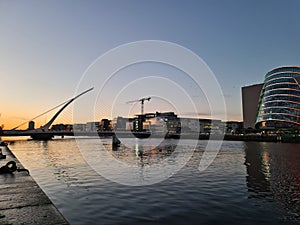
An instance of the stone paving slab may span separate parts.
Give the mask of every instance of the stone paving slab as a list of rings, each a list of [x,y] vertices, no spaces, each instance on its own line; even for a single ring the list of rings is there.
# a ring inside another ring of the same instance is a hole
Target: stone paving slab
[[[42,204],[44,205],[31,206],[9,209],[0,211],[1,215],[0,216],[5,215],[5,217],[0,219],[0,224],[2,225],[6,224],[6,225],[10,224],[15,225],[39,224],[44,225],[68,225],[68,223],[57,210],[52,204]]]
[[[0,225],[49,225],[65,225],[69,224],[33,179],[27,172],[21,171],[23,172],[16,172],[13,174],[0,174]],[[6,159],[0,159],[0,167],[5,165],[8,161],[15,161],[18,168],[23,168],[22,164],[18,160],[8,148],[4,146],[1,146],[2,153],[6,155]]]

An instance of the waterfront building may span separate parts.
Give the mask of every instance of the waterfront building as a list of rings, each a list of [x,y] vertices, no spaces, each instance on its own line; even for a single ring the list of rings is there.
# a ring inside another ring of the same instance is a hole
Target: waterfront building
[[[81,132],[86,131],[86,124],[82,124],[76,123],[78,124],[73,124],[73,131],[77,132]]]
[[[135,131],[141,131],[150,130],[155,133],[162,133],[175,134],[180,133],[181,126],[180,125],[180,120],[174,112],[158,112],[154,113],[147,113],[143,115],[137,115],[137,118],[135,118],[135,122],[134,128],[135,126]]]
[[[117,118],[113,119],[112,124],[113,130],[118,131],[123,131],[133,128],[132,126],[128,126],[128,123],[132,123],[133,119],[129,118],[125,118],[125,117],[118,116]]]
[[[113,130],[118,131],[135,131],[139,132],[144,131],[150,131],[155,134],[166,133],[170,135],[177,135],[181,133],[190,133],[211,134],[209,133],[217,134],[221,134],[225,131],[230,128],[230,131],[235,130],[241,129],[242,122],[233,121],[227,122],[215,119],[191,118],[181,118],[177,116],[174,112],[156,112],[154,113],[148,113],[141,115],[142,114],[137,115],[133,118],[125,118],[120,116],[111,121],[112,123]]]
[[[138,115],[138,117],[136,118],[134,118],[133,125],[134,123],[133,128],[133,130],[138,132],[145,131],[144,127],[144,123],[145,119],[143,115]]]
[[[97,131],[100,125],[100,122],[87,122],[86,125],[86,131],[90,132]]]
[[[223,122],[220,120],[216,120],[200,118],[201,119],[195,118],[180,118],[181,126],[182,130],[186,132],[190,132],[192,133],[197,132],[201,134],[208,134],[212,132],[215,133],[221,133],[224,128],[224,122]]]
[[[104,131],[110,131],[112,130],[111,125],[111,120],[106,119],[102,119],[100,123],[100,125],[99,130]]]
[[[166,123],[163,118],[159,117],[148,117],[145,122],[148,124],[149,124],[149,130],[154,133],[164,133],[164,135],[167,131],[167,127]]]
[[[254,128],[255,126],[258,108],[259,102],[259,98],[264,84],[262,82],[261,84],[257,84],[249,86],[242,87],[242,103],[244,128]]]
[[[33,121],[29,121],[28,126],[28,130],[34,130],[35,128],[35,122]]]
[[[296,66],[285,66],[283,67],[279,67],[272,70],[266,74],[262,91],[260,96],[259,105],[256,121],[256,128],[268,130],[288,129],[293,130],[300,130],[300,67]]]
[[[168,133],[169,134],[177,134],[181,132],[181,121],[179,117],[173,112],[156,112],[156,117],[158,117],[162,119],[165,122],[166,126],[166,130]]]
[[[134,129],[134,123],[130,120],[131,121],[126,121],[125,130],[128,131],[133,131]]]
[[[242,130],[243,126],[243,122],[233,121],[227,121],[226,124],[226,133],[230,133],[235,134],[233,133],[238,133]]]
[[[73,131],[73,125],[71,124],[54,124],[56,125],[52,125],[51,130],[54,131]]]
[[[182,131],[187,132],[201,132],[200,127],[200,122],[198,118],[180,118],[181,127]],[[204,131],[202,128],[202,134]],[[203,126],[201,127],[203,128]]]

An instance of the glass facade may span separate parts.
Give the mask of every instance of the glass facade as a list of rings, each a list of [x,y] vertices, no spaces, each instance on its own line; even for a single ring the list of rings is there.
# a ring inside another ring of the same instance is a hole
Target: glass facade
[[[300,67],[292,66],[286,66],[273,69],[265,75],[264,85],[261,92],[258,108],[258,111],[256,121],[256,128],[265,129],[295,129],[300,130]]]

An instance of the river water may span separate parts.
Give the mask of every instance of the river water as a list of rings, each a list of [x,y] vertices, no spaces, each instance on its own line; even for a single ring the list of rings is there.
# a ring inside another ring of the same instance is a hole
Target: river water
[[[242,142],[224,141],[216,158],[210,166],[204,171],[200,172],[198,168],[207,141],[200,141],[194,151],[193,155],[185,166],[171,177],[161,182],[145,186],[129,186],[116,183],[104,178],[92,169],[87,163],[79,150],[75,139],[57,139],[45,142],[41,141],[16,141],[8,146],[25,167],[30,170],[33,177],[65,217],[72,224],[196,224],[300,224],[300,144]],[[101,151],[107,151],[120,160],[126,162],[141,162],[141,156],[133,149],[121,147],[116,151],[111,150],[111,139],[101,139],[106,147]],[[172,152],[167,151],[177,143],[173,140],[168,140],[162,144],[163,150],[154,147],[144,155],[143,161],[149,164],[157,163],[161,160],[172,156]],[[97,148],[98,139],[77,139],[87,151],[92,151]],[[176,147],[183,152],[190,147],[188,139],[184,143]],[[119,168],[107,166],[107,170],[118,174]],[[143,165],[136,163],[137,167]],[[144,144],[138,141],[138,145]],[[128,141],[137,142],[133,139]]]

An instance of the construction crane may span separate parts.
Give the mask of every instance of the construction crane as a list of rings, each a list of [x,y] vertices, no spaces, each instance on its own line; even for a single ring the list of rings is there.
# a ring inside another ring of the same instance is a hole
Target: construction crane
[[[139,102],[140,100],[141,104],[141,115],[145,114],[144,113],[144,101],[150,101],[151,97],[146,97],[148,98],[144,98],[137,100],[130,101],[126,102],[127,104],[137,102]]]

